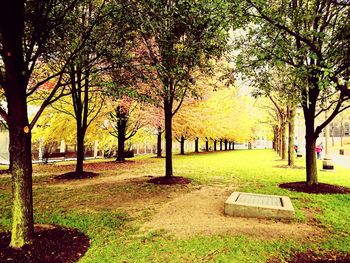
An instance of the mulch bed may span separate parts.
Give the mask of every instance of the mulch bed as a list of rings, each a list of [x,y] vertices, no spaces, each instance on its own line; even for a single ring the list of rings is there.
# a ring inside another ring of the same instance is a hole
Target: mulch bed
[[[77,230],[52,226],[48,227],[44,227],[36,226],[35,229],[33,244],[27,245],[21,249],[13,249],[8,246],[10,242],[10,232],[4,232],[0,233],[0,262],[32,263],[59,263],[76,262],[83,256],[90,246],[89,242],[89,238]]]
[[[131,160],[128,160],[124,162],[110,161],[102,162],[98,162],[84,163],[84,170],[89,171],[114,170],[117,169],[125,169],[137,166],[141,166],[145,163],[144,161],[140,161],[136,162]],[[33,165],[33,172],[36,173],[59,173],[63,171],[69,172],[70,171],[74,171],[76,167],[75,164],[68,164],[62,163],[56,162],[58,163],[43,164],[39,164]]]
[[[85,171],[82,173],[70,172],[60,175],[54,177],[55,179],[60,180],[69,180],[82,179],[86,179],[95,177],[99,175],[98,173],[90,172],[85,172]]]
[[[323,183],[319,183],[318,185],[313,186],[309,186],[304,182],[292,182],[288,183],[283,183],[278,186],[282,188],[288,189],[294,191],[307,193],[316,194],[350,194],[350,188],[334,185],[327,184]]]
[[[350,254],[342,254],[338,252],[329,251],[325,253],[320,254],[316,254],[314,251],[310,250],[309,251],[303,252],[295,252],[292,256],[288,261],[290,263],[307,263],[305,262],[312,263],[349,263],[350,261]]]
[[[171,185],[182,184],[180,185],[188,184],[192,182],[190,179],[182,177],[178,177],[174,176],[169,178],[167,177],[159,177],[153,178],[147,181],[148,183],[152,183],[158,185]]]

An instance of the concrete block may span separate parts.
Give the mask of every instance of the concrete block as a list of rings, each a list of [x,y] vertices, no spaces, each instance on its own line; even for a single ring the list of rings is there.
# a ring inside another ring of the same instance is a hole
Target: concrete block
[[[269,218],[292,219],[295,217],[295,212],[293,206],[289,197],[285,196],[267,195],[250,193],[238,192],[233,192],[230,196],[226,201],[224,205],[224,211],[226,215],[242,217],[257,218]]]

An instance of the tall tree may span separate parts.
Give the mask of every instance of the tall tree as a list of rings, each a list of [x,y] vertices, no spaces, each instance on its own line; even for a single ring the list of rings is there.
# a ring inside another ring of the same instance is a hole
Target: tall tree
[[[315,151],[316,140],[321,132],[332,120],[336,115],[349,106],[345,103],[349,98],[350,93],[349,84],[349,46],[350,6],[341,4],[336,1],[328,0],[296,1],[288,2],[247,0],[248,8],[248,13],[256,25],[250,28],[248,34],[255,42],[254,47],[257,60],[271,62],[275,65],[286,64],[293,69],[300,91],[300,100],[304,115],[306,131],[306,181],[309,186],[316,186],[318,182]],[[326,119],[316,124],[316,118],[326,110],[330,111]]]
[[[76,5],[77,1],[73,0],[63,3],[59,1],[16,1],[2,1],[0,5],[0,41],[1,61],[0,86],[4,90],[7,103],[7,111],[0,107],[0,115],[8,122],[10,137],[10,160],[12,164],[12,183],[13,201],[11,246],[19,248],[31,242],[33,234],[32,174],[31,153],[31,129],[46,106],[56,99],[57,92],[61,86],[60,77],[63,73],[64,66],[54,73],[50,72],[41,79],[33,81],[32,77],[38,69],[38,65],[47,60],[54,60],[55,56],[49,56],[57,51],[57,47],[65,44],[57,40],[66,33],[64,29],[72,10]],[[27,97],[33,94],[41,88],[43,84],[54,78],[58,78],[55,85],[48,93],[31,123],[28,122]]]
[[[184,98],[192,92],[194,92],[192,84],[194,80],[192,76],[193,71],[198,68],[204,68],[211,58],[220,57],[225,50],[227,45],[229,25],[226,12],[229,5],[226,1],[209,1],[205,0],[195,1],[169,0],[155,1],[157,0],[144,0],[136,2],[129,1],[133,8],[131,13],[137,23],[138,31],[140,39],[146,50],[145,54],[148,58],[149,63],[147,66],[152,68],[155,73],[154,77],[162,84],[158,94],[163,103],[165,122],[166,156],[166,163],[165,176],[170,179],[173,175],[172,158],[172,119],[182,104]]]

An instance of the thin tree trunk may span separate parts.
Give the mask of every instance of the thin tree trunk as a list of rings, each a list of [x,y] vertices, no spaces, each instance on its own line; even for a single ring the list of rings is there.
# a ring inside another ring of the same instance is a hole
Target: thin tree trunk
[[[209,142],[210,141],[206,140],[205,146],[206,148],[207,153],[209,150]]]
[[[213,144],[214,148],[214,151],[217,151],[217,140],[214,140],[214,146]]]
[[[289,136],[288,143],[288,164],[289,166],[293,166],[295,162],[295,156],[294,143],[295,131],[294,133],[295,127],[295,107],[296,106],[292,105],[289,111],[288,129]]]
[[[85,132],[84,132],[82,127],[77,127],[77,155],[76,168],[75,172],[78,174],[82,174],[83,172],[84,153],[85,151],[84,142]]]
[[[222,151],[222,140],[220,140],[220,151]]]
[[[165,125],[165,133],[166,153],[166,158],[165,173],[165,177],[170,178],[173,176],[172,157],[172,109],[171,102],[170,102],[165,99],[164,102]]]
[[[228,143],[226,139],[224,143],[225,145],[225,152],[227,150],[228,144],[227,146]]]
[[[161,152],[162,152],[161,145],[161,133],[162,135],[161,130],[161,129],[159,126],[158,130],[157,139],[157,157],[160,158],[162,157]]]
[[[185,142],[185,138],[182,136],[181,135],[180,146],[180,154],[183,155],[185,154],[184,146]]]
[[[280,155],[280,139],[279,134],[279,130],[277,127],[276,136],[276,153]]]
[[[199,139],[200,138],[196,137],[195,142],[195,152],[198,153],[199,151]]]
[[[286,160],[286,125],[284,122],[281,127],[281,156],[282,160]]]
[[[126,127],[127,123],[126,118],[127,117],[123,115],[123,117],[118,120],[118,148],[117,157],[117,161],[122,162],[126,161],[125,160],[124,154],[125,148]]]
[[[235,150],[235,144],[233,140],[232,145],[232,150]]]

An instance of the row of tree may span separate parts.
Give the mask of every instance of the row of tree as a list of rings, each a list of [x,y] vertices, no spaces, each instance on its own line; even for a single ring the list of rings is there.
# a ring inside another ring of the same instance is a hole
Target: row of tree
[[[213,143],[213,148],[217,150],[216,144],[220,143],[220,150],[229,148],[225,143],[234,141],[239,142],[251,141],[255,135],[254,130],[257,123],[254,108],[247,107],[251,101],[248,97],[237,94],[237,88],[216,87],[215,91],[211,90],[214,85],[207,90],[203,90],[201,98],[186,98],[173,121],[173,139],[181,143],[181,153],[184,154],[184,144],[185,140],[195,141],[196,146],[194,150],[199,152],[198,141],[202,140]],[[100,92],[100,103],[104,102],[105,107],[96,109],[96,116],[87,129],[84,141],[85,145],[94,145],[97,140],[99,149],[108,149],[117,148],[117,161],[125,161],[124,154],[125,150],[130,150],[131,145],[135,145],[147,141],[154,141],[155,134],[159,138],[157,155],[161,158],[162,139],[164,132],[164,125],[160,109],[152,105],[138,102],[129,98],[114,100],[103,98],[104,93]],[[57,144],[63,140],[70,145],[76,145],[76,122],[73,113],[72,105],[65,99],[61,99],[50,106],[42,115],[33,131],[33,141],[41,142],[41,146]],[[128,148],[124,147],[128,141]],[[234,121],[231,116],[235,116]]]
[[[241,51],[236,57],[237,66],[243,74],[251,79],[257,88],[259,95],[265,95],[271,98],[278,110],[279,118],[281,122],[277,129],[282,130],[281,134],[283,138],[286,123],[293,125],[292,119],[295,112],[295,106],[299,105],[302,109],[304,116],[306,132],[306,181],[309,186],[317,186],[318,182],[315,151],[316,141],[322,131],[337,115],[349,107],[350,91],[349,87],[350,67],[350,5],[347,1],[327,0],[315,0],[309,1],[295,0],[287,2],[283,1],[263,1],[247,0],[244,4],[244,10],[247,20],[247,28],[244,32],[240,32],[240,40],[236,42]],[[281,111],[275,99],[276,95],[283,102],[288,111]],[[282,145],[286,141],[281,138]]]
[[[104,105],[95,95],[104,89],[110,98],[118,99],[124,96],[134,97],[141,101],[151,102],[163,109],[166,144],[166,177],[171,178],[173,174],[172,163],[172,119],[188,95],[196,96],[194,72],[210,73],[213,60],[220,57],[227,49],[231,20],[227,11],[231,9],[229,2],[201,0],[197,1],[163,0],[120,1],[116,0],[71,0],[65,1],[55,0],[43,1],[27,0],[1,1],[0,10],[1,68],[0,83],[7,106],[0,109],[0,114],[7,124],[10,136],[10,159],[12,175],[13,200],[11,246],[19,249],[32,241],[33,233],[32,166],[31,159],[31,131],[48,105],[70,97],[73,109],[66,112],[76,119],[76,135],[78,149],[76,171],[83,174],[84,142],[87,129],[93,122],[99,111]],[[37,103],[38,110],[33,118],[29,121],[28,114],[28,102]],[[125,113],[124,109],[116,108],[115,117],[122,120]],[[120,121],[115,128],[121,133],[124,124]]]

